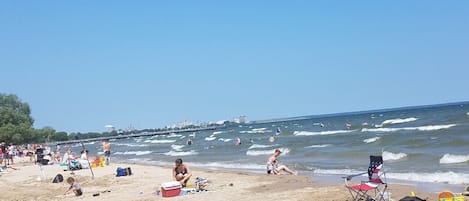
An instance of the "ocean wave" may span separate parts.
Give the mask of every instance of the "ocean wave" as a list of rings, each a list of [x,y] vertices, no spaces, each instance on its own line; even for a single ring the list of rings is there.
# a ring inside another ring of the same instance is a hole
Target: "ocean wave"
[[[446,125],[432,125],[416,127],[411,127],[393,128],[362,128],[361,132],[387,132],[406,131],[411,131],[415,130],[420,131],[430,131],[446,129],[456,126],[458,124],[450,124]]]
[[[186,145],[178,145],[175,144],[171,145],[171,148],[177,151],[181,151],[181,149]]]
[[[419,182],[447,183],[452,184],[468,184],[469,178],[469,174],[450,172],[421,173],[402,173],[386,172],[386,178],[391,179]],[[334,175],[354,175],[364,173],[366,171],[359,171],[351,169],[313,169],[313,173],[317,174]],[[363,176],[367,176],[366,172]]]
[[[153,153],[150,151],[128,151],[126,152],[116,152],[112,154],[119,155],[145,155]]]
[[[313,145],[305,147],[306,148],[320,148],[332,146],[331,144],[320,144],[318,145]]]
[[[469,116],[469,112],[468,112],[465,114]]]
[[[248,150],[246,153],[246,155],[252,156],[265,155],[269,155],[274,153],[275,149],[271,150]],[[291,151],[290,150],[289,148],[279,148],[279,149],[282,153],[283,154],[287,154]]]
[[[212,162],[208,162],[210,163],[191,163],[191,166],[197,167],[214,168],[234,169],[238,169],[236,170],[242,169],[261,170],[265,169],[267,165],[263,164],[262,165],[256,164],[250,164],[232,163]]]
[[[388,124],[398,124],[411,122],[419,120],[417,119],[419,118],[410,117],[412,118],[407,118],[403,119],[399,118],[395,119],[391,119],[383,121],[380,125],[376,125],[376,127],[381,127]]]
[[[216,139],[216,137],[212,136],[208,136],[210,137],[206,137],[205,140],[208,141],[212,141]]]
[[[267,148],[275,146],[276,145],[264,145],[258,144],[254,144],[252,145],[247,149],[256,149],[263,148]]]
[[[137,147],[146,147],[149,145],[145,144],[126,144],[118,143],[114,143],[112,144],[118,146],[122,146]]]
[[[226,131],[215,131],[215,133],[214,131],[212,135],[216,135],[228,132]]]
[[[185,151],[187,152],[181,151],[170,151],[162,154],[169,156],[183,156],[196,155],[199,153],[193,150],[189,150],[191,151]]]
[[[464,163],[469,161],[469,155],[459,155],[445,154],[439,161],[440,164],[449,164],[460,163]]]
[[[388,178],[395,179],[412,181],[421,182],[434,182],[438,183],[459,184],[468,184],[469,182],[469,174],[460,173],[456,173],[451,171],[447,172],[425,173],[386,173],[386,177]]]
[[[407,157],[407,154],[403,153],[397,153],[397,154],[385,151],[382,154],[384,162],[385,161],[399,160],[404,158]]]
[[[173,143],[177,140],[146,140],[143,142],[156,144],[167,143]]]
[[[357,130],[334,130],[332,131],[322,131],[318,132],[302,131],[294,131],[293,135],[298,136],[307,136],[324,135],[341,134],[345,133],[349,133]]]
[[[362,173],[364,173],[364,171],[360,171],[351,169],[315,169],[314,168],[313,173],[317,174],[334,175],[354,175]]]
[[[179,137],[183,136],[183,135],[172,133],[166,136],[168,138],[172,138]]]
[[[370,138],[363,140],[363,142],[368,143],[376,142],[376,141],[380,139],[380,137],[373,137],[371,138]]]
[[[227,142],[232,141],[232,139],[228,139],[221,138],[217,139],[220,141]]]

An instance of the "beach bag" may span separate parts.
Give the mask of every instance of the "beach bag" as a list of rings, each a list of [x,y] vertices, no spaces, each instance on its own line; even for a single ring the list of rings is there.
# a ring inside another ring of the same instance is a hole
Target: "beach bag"
[[[127,176],[132,175],[132,172],[130,167],[125,168],[119,167],[118,167],[116,171],[116,176],[118,177],[123,176]]]
[[[125,176],[129,176],[132,175],[132,171],[130,167],[126,167],[128,168],[125,168]]]
[[[117,177],[124,176],[125,176],[125,169],[120,167],[118,167],[116,171],[116,175]]]
[[[64,178],[63,179],[63,175],[59,174],[57,174],[54,178],[52,182],[53,183],[58,183],[63,182]]]

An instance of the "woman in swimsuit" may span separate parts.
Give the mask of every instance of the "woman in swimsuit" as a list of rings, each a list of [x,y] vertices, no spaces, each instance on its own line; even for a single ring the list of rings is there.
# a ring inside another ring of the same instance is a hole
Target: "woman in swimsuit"
[[[189,167],[183,163],[182,159],[176,159],[175,163],[175,167],[173,169],[173,176],[175,179],[175,180],[180,182],[183,187],[185,187],[188,181],[192,175],[192,173]]]

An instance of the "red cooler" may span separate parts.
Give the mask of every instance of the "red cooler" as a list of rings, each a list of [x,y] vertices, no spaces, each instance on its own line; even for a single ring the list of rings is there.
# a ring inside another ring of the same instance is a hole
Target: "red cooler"
[[[165,197],[172,197],[177,196],[180,194],[182,185],[181,187],[181,185],[180,182],[175,181],[171,182],[168,182],[162,183],[161,188],[162,186],[162,196]]]

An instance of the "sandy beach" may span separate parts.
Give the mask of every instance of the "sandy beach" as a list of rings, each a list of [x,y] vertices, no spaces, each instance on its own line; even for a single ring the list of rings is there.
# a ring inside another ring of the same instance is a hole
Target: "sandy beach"
[[[329,201],[341,201],[350,200],[349,193],[342,183],[328,184],[312,181],[306,176],[279,175],[273,176],[261,174],[237,172],[221,170],[193,169],[192,183],[196,177],[203,177],[209,179],[208,191],[170,198],[164,198],[154,192],[165,182],[172,181],[171,167],[164,167],[134,164],[115,163],[105,167],[93,168],[94,179],[89,169],[78,170],[72,175],[70,171],[64,171],[64,167],[57,165],[41,166],[46,179],[38,181],[42,173],[40,167],[25,161],[14,165],[17,170],[9,169],[8,173],[2,173],[0,177],[2,184],[2,192],[0,196],[0,200],[131,200],[262,200],[306,200]],[[437,200],[437,193],[422,192],[414,187],[390,184],[389,188],[395,201],[414,191],[420,197],[430,200]],[[53,177],[60,172],[65,178],[72,176],[81,184],[84,192],[83,196],[77,197],[71,193],[63,195],[69,185],[64,182],[60,183],[52,183]],[[115,172],[117,167],[131,167],[134,174],[132,176],[116,177]],[[98,192],[99,196],[92,196]]]

